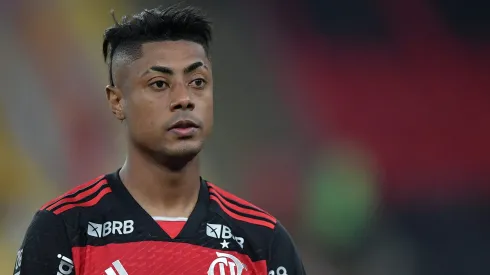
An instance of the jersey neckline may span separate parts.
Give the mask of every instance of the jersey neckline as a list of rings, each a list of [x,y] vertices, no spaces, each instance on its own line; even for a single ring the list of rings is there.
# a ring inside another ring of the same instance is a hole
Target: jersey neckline
[[[209,193],[206,181],[200,177],[200,188],[197,202],[187,221],[181,231],[175,238],[171,238],[160,226],[149,213],[144,210],[141,206],[133,197],[124,185],[119,175],[120,168],[116,172],[106,175],[109,184],[115,196],[122,201],[122,206],[130,213],[134,214],[134,219],[139,219],[141,223],[152,224],[152,226],[148,228],[149,234],[155,234],[161,237],[173,239],[182,239],[191,238],[196,235],[207,215],[209,207]]]

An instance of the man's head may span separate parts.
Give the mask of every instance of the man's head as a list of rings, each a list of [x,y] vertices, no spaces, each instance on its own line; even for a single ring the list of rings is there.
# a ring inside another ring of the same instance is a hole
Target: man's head
[[[201,149],[204,141],[211,131],[213,122],[213,83],[211,65],[209,58],[209,44],[211,40],[211,29],[209,20],[198,10],[191,7],[181,8],[173,6],[165,9],[159,8],[144,11],[129,18],[125,17],[107,30],[104,35],[103,50],[104,57],[109,67],[110,85],[106,87],[107,97],[116,118],[127,123],[128,140],[139,148],[163,159],[194,157]]]

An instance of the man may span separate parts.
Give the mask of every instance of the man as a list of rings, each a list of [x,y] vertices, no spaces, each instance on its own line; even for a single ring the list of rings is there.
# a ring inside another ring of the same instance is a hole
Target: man
[[[114,116],[124,123],[127,137],[127,158],[122,168],[114,173],[101,176],[70,191],[44,205],[36,214],[28,230],[18,255],[14,273],[22,275],[81,274],[131,274],[234,274],[238,275],[255,274],[283,275],[306,274],[291,239],[282,225],[268,213],[200,178],[198,156],[206,137],[210,134],[213,122],[213,88],[212,65],[209,58],[209,44],[211,40],[210,22],[195,8],[174,6],[169,8],[146,10],[130,18],[125,18],[105,32],[103,47],[104,57],[109,64],[110,85],[106,87],[107,98]]]

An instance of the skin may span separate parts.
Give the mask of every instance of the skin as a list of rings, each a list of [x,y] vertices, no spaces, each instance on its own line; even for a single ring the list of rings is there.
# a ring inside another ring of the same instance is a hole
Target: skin
[[[213,122],[213,84],[211,64],[202,46],[191,41],[163,41],[146,43],[141,46],[141,56],[136,60],[128,62],[114,62],[113,69],[115,86],[106,86],[107,99],[114,115],[118,120],[124,121],[127,140],[127,159],[120,172],[121,179],[128,190],[140,205],[152,216],[183,217],[189,216],[197,201],[200,185],[198,155],[202,148],[206,137],[211,133]],[[179,120],[190,120],[199,126],[191,135],[182,136],[168,128]]]

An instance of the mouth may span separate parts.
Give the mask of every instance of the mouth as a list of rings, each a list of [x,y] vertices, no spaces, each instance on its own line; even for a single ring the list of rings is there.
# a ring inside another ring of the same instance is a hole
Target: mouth
[[[198,124],[191,120],[179,120],[173,124],[169,127],[168,131],[173,133],[180,137],[189,137],[193,135],[197,132],[199,128]]]
[[[180,120],[176,122],[169,127],[169,130],[177,129],[194,128],[199,128],[199,126],[194,121],[190,120]]]

